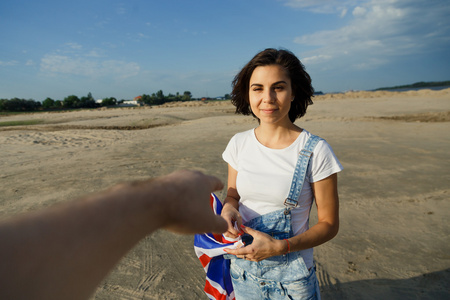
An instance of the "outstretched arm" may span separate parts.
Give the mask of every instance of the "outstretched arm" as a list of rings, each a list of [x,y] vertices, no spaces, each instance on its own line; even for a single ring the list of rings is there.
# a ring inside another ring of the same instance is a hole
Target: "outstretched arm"
[[[102,192],[35,212],[16,217],[0,222],[0,256],[2,260],[0,267],[0,299],[86,299],[92,294],[96,287],[121,258],[144,237],[159,228],[165,228],[178,233],[195,233],[212,232],[221,233],[227,230],[227,223],[219,216],[215,216],[209,205],[210,192],[224,188],[222,184],[217,178],[193,171],[178,171],[169,175],[145,181],[121,184]]]

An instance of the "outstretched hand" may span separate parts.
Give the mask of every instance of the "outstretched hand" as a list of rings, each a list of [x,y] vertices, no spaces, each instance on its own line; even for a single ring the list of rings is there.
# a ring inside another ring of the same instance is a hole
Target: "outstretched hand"
[[[229,254],[236,255],[237,257],[252,261],[260,261],[268,258],[274,256],[280,255],[286,253],[287,247],[286,241],[274,239],[269,235],[260,231],[253,229],[249,227],[242,226],[243,231],[253,237],[253,241],[250,245],[237,249],[224,249]]]
[[[179,233],[202,233],[207,232],[222,233],[227,230],[227,223],[222,217],[214,214],[209,203],[211,192],[223,189],[223,184],[218,178],[195,171],[182,170],[170,174],[160,179],[163,185],[167,185],[168,200],[163,204],[166,208],[165,212],[167,216],[164,226],[167,229]]]

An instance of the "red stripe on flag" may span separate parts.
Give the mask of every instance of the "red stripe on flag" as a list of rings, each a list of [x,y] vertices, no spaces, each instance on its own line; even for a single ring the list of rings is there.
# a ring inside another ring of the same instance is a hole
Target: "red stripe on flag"
[[[206,280],[204,291],[209,294],[213,296],[215,300],[226,300],[228,295],[220,293],[217,289],[210,284],[208,280]]]
[[[207,256],[209,255],[204,254],[200,256],[199,259],[203,267],[203,268],[207,265],[208,265],[211,259],[211,257]]]
[[[213,210],[214,212],[214,198],[212,194],[210,196],[210,206]]]

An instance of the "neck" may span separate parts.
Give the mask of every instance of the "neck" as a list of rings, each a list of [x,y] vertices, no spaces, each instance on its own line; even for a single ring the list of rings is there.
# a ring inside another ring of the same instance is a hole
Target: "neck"
[[[269,148],[278,149],[282,149],[287,147],[293,143],[297,138],[300,133],[301,133],[302,129],[295,125],[291,122],[282,125],[278,125],[262,123],[255,129],[255,134],[259,142],[265,146]]]

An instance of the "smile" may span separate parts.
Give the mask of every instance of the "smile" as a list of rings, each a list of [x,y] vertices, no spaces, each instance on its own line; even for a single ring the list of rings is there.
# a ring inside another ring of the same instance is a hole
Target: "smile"
[[[261,112],[268,114],[271,114],[278,110],[279,109],[261,109]]]

